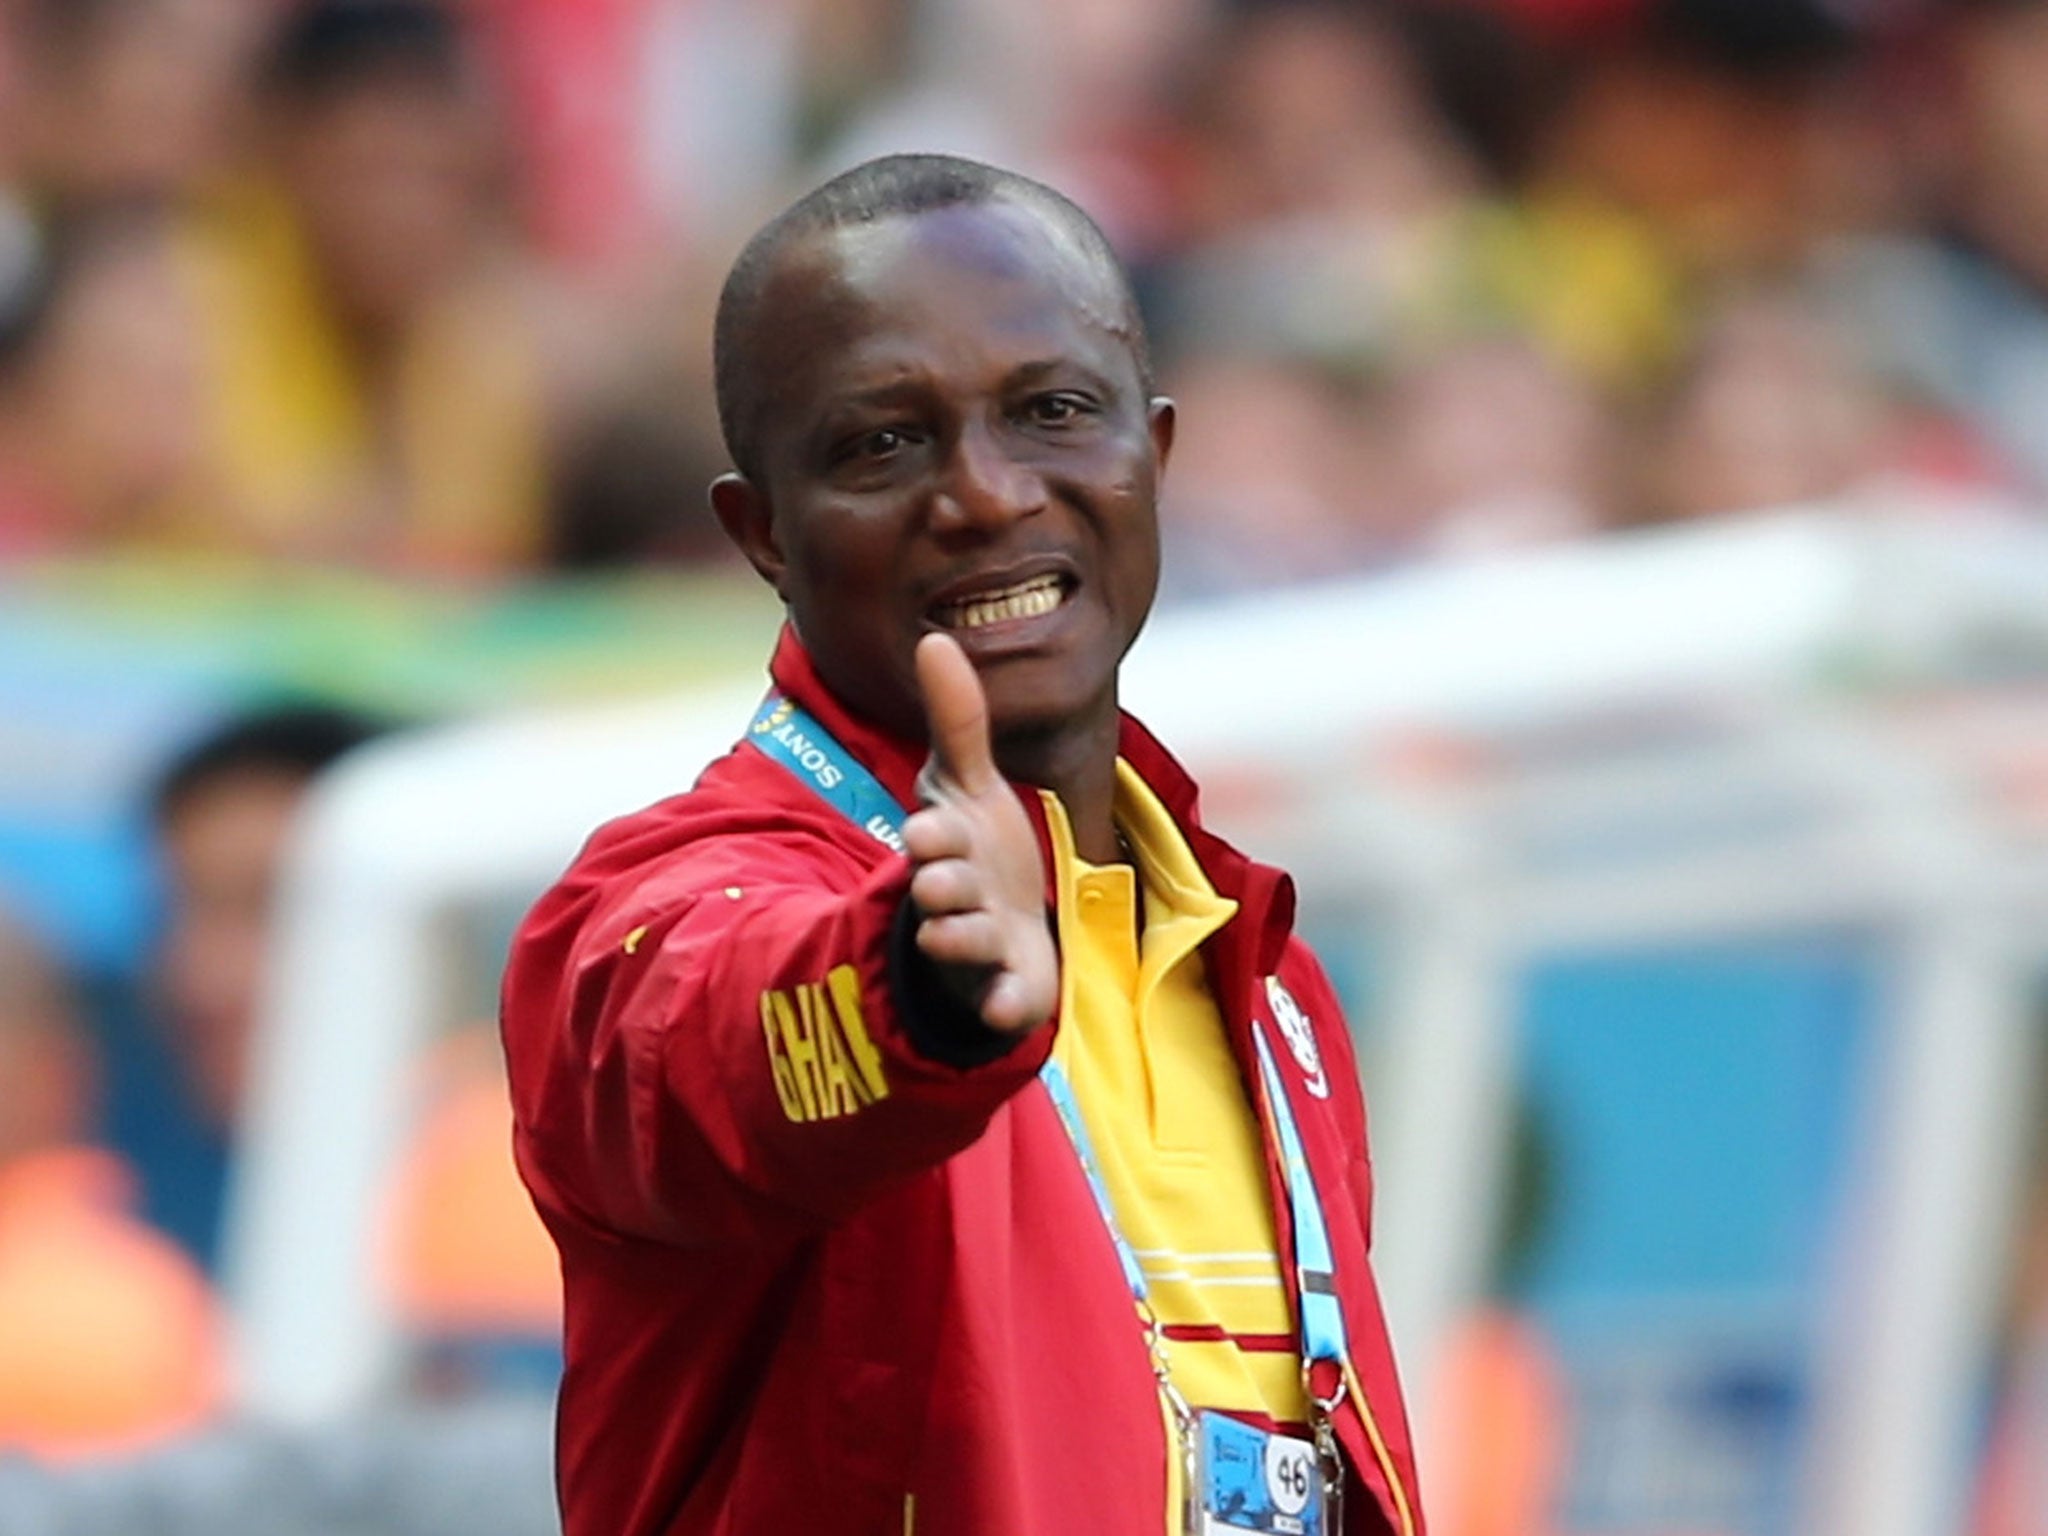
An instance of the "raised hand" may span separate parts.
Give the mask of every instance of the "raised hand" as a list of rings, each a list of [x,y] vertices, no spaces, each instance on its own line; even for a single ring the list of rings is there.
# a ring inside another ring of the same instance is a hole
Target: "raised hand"
[[[932,749],[918,784],[924,806],[905,821],[902,834],[915,870],[909,890],[921,916],[915,941],[960,998],[977,1009],[989,1028],[1019,1034],[1048,1021],[1058,1005],[1059,963],[1047,918],[1040,853],[1029,819],[993,761],[986,697],[971,662],[952,637],[934,633],[920,640],[915,659]]]

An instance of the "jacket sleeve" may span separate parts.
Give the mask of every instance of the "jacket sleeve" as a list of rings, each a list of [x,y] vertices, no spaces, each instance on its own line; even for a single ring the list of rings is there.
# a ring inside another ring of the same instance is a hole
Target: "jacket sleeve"
[[[866,872],[826,837],[801,829],[707,838],[655,857],[589,855],[536,907],[514,941],[502,1008],[521,1168],[542,1207],[616,1233],[688,1245],[713,1245],[817,1227],[853,1211],[886,1184],[937,1164],[978,1139],[993,1112],[1036,1075],[1052,1044],[1050,1025],[994,1056],[904,975],[902,918],[910,867],[899,857]]]

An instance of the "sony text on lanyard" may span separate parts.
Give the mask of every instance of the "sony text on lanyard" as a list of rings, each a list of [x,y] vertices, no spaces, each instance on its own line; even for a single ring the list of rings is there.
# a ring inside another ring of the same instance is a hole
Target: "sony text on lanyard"
[[[1188,1475],[1187,1530],[1195,1536],[1264,1532],[1266,1536],[1334,1536],[1340,1524],[1341,1465],[1329,1419],[1342,1394],[1325,1402],[1310,1395],[1316,1410],[1316,1443],[1267,1431],[1220,1413],[1192,1408],[1175,1387],[1167,1368],[1163,1338],[1143,1271],[1116,1218],[1079,1105],[1064,1069],[1048,1058],[1040,1076],[1072,1144],[1144,1324],[1156,1377],[1179,1426]],[[1335,1289],[1329,1234],[1287,1095],[1263,1029],[1253,1030],[1265,1097],[1272,1108],[1293,1216],[1294,1262],[1299,1298],[1304,1375],[1316,1361],[1345,1366],[1345,1325]],[[746,739],[891,852],[902,853],[903,806],[818,720],[787,697],[771,693],[758,709]]]

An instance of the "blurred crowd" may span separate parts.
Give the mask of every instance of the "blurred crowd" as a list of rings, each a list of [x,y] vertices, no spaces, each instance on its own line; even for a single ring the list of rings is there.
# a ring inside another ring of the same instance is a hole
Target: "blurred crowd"
[[[1023,169],[1067,190],[1099,217],[1132,266],[1183,426],[1167,486],[1169,596],[1180,600],[1422,560],[1465,558],[1645,524],[1922,487],[2030,504],[2048,490],[2048,2],[2044,0],[0,0],[0,575],[98,559],[333,569],[470,586],[597,570],[726,564],[701,488],[722,467],[709,378],[710,301],[739,241],[799,189],[874,152],[949,149]],[[0,932],[0,1447],[103,1448],[204,1420],[224,1391],[212,1270],[277,864],[290,818],[312,777],[380,722],[291,707],[238,719],[166,762],[147,815],[165,877],[163,934],[122,1002],[80,996],[25,929]],[[391,1283],[413,1321],[466,1348],[442,1359],[454,1374],[504,1368],[503,1341],[552,1334],[551,1257],[510,1177],[494,1055],[463,1036],[421,1069],[422,1132],[392,1210]]]
[[[0,915],[0,1446],[60,1460],[136,1449],[210,1425],[229,1403],[225,1319],[216,1287],[227,1185],[249,1086],[276,896],[292,824],[318,775],[383,732],[386,722],[323,704],[275,703],[233,712],[176,751],[152,787],[146,810],[162,892],[160,932],[135,969],[83,988],[27,929]],[[558,1365],[559,1298],[553,1253],[510,1164],[510,1120],[493,1026],[466,1016],[417,1066],[412,1093],[415,1129],[392,1180],[377,1246],[385,1293],[420,1345],[410,1385],[425,1399],[550,1381]]]
[[[708,299],[739,238],[799,186],[877,150],[950,148],[1022,167],[1067,188],[1102,219],[1134,267],[1187,428],[1171,481],[1171,586],[1182,595],[1570,537],[1605,528],[1839,496],[1902,480],[2036,495],[2048,477],[2048,301],[2047,7],[2025,0],[673,0],[669,0],[6,0],[0,106],[0,560],[157,549],[481,579],[599,566],[717,561],[699,487],[721,461],[705,376]]]

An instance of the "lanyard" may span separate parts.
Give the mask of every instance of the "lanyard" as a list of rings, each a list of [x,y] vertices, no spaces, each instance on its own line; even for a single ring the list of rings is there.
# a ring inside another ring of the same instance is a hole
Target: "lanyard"
[[[1334,1260],[1326,1224],[1294,1116],[1264,1030],[1254,1026],[1253,1034],[1267,1096],[1279,1133],[1293,1220],[1293,1244],[1304,1352],[1308,1361],[1327,1361],[1344,1366],[1346,1337],[1342,1311],[1335,1292]]]
[[[781,765],[852,822],[894,852],[905,852],[899,829],[906,815],[891,793],[829,733],[824,726],[792,700],[771,691],[757,711],[745,739],[764,754]]]
[[[1253,1029],[1263,1085],[1278,1133],[1293,1221],[1293,1258],[1299,1296],[1303,1352],[1308,1362],[1344,1363],[1346,1335],[1341,1308],[1335,1295],[1334,1264],[1327,1227],[1293,1113],[1263,1028]],[[820,722],[788,698],[772,692],[758,709],[746,739],[885,846],[900,854],[903,808],[866,767],[853,758]],[[1065,1069],[1049,1057],[1040,1074],[1075,1151],[1136,1302],[1157,1339],[1144,1273],[1114,1214],[1106,1183]]]
[[[1262,1030],[1253,1029],[1265,1088],[1278,1128],[1294,1225],[1294,1265],[1298,1282],[1303,1349],[1308,1360],[1342,1364],[1345,1357],[1345,1327],[1335,1292],[1333,1259],[1326,1226],[1292,1112]],[[1149,1291],[1139,1261],[1119,1227],[1081,1110],[1066,1072],[1056,1060],[1048,1059],[1040,1074],[1080,1162],[1099,1211],[1113,1241],[1133,1297],[1142,1306],[1149,1306]]]

